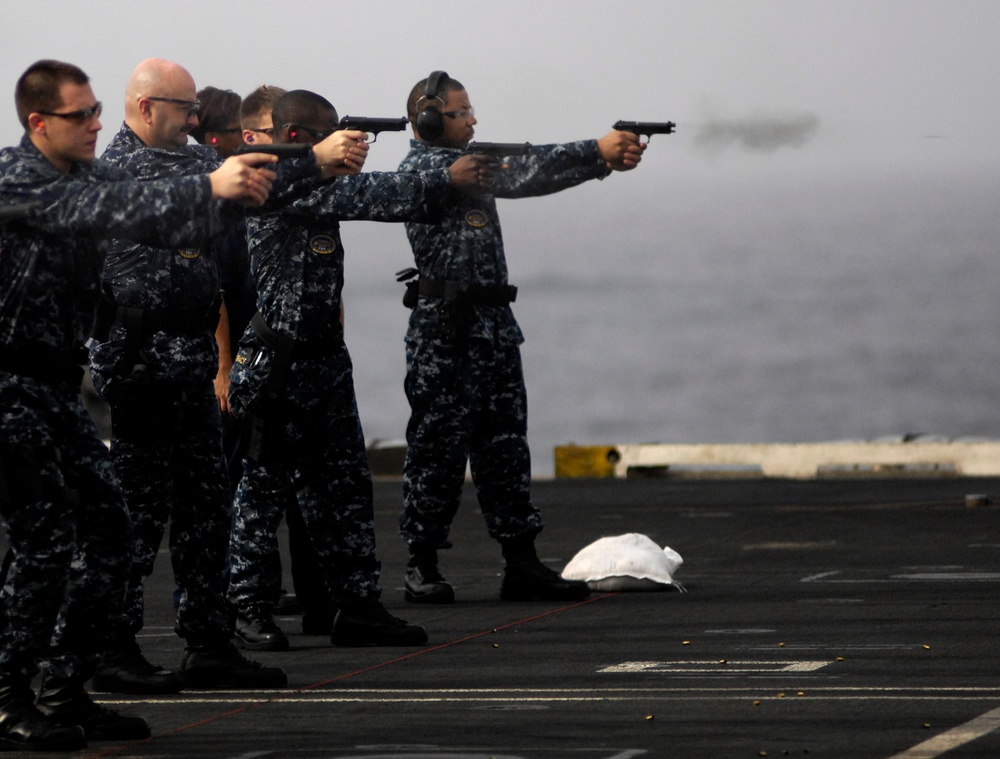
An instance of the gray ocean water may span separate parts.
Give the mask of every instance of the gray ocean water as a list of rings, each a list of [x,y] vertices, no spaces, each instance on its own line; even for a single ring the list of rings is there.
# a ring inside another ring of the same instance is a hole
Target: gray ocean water
[[[514,310],[527,337],[523,349],[529,400],[529,434],[535,476],[553,474],[553,448],[561,444],[803,442],[920,433],[956,437],[1000,437],[1000,212],[1000,179],[985,171],[956,178],[945,172],[924,177],[872,175],[828,182],[818,179],[780,187],[702,185],[662,197],[609,201],[608,190],[594,183],[554,197],[500,202],[511,282],[521,289]],[[347,340],[354,358],[359,406],[368,441],[403,438],[405,431],[403,335],[407,316],[392,272],[410,263],[404,233],[396,225],[348,224],[343,232],[347,251]]]

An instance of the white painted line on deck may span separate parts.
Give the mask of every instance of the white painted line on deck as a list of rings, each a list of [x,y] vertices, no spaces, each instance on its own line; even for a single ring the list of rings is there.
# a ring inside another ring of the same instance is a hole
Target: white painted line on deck
[[[891,579],[903,579],[933,581],[993,581],[1000,580],[1000,573],[986,572],[939,572],[935,573],[916,573],[892,575]]]
[[[467,748],[455,749],[447,747],[440,747],[420,744],[419,746],[395,745],[364,747],[363,753],[340,755],[341,759],[522,759],[526,755],[523,750],[516,750],[516,753],[506,753],[508,749],[502,749],[505,753],[498,754],[495,749],[483,749]],[[586,748],[567,748],[562,750],[579,756],[599,754],[604,759],[634,759],[649,752],[645,749],[624,749],[612,755],[603,754],[609,749],[584,747]],[[240,755],[229,759],[259,759],[263,757],[282,757],[286,754],[273,751],[265,751]],[[536,749],[528,749],[533,755]],[[549,749],[537,749],[545,752]],[[381,752],[388,749],[389,753]]]
[[[850,578],[836,577],[842,575],[842,571],[828,571],[807,576],[800,578],[799,583],[840,584],[865,584],[896,583],[906,581],[939,582],[993,582],[1000,581],[1000,572],[988,572],[972,571],[960,572],[956,571],[946,572],[942,571],[932,572],[907,572],[894,574],[881,578],[870,578],[858,577]]]
[[[919,655],[927,655],[922,644],[903,644],[839,645],[783,644],[782,649],[786,652],[803,652],[798,655],[808,655],[808,652],[816,652],[829,653],[833,648],[840,654],[851,652],[911,651]],[[741,646],[739,650],[749,652],[774,652],[776,647],[773,643],[769,645],[749,646]]]
[[[729,628],[727,629],[712,629],[704,630],[705,634],[730,635],[759,634],[768,634],[778,632],[773,628]]]
[[[829,660],[815,661],[780,661],[710,660],[695,661],[650,661],[626,662],[597,670],[598,673],[658,673],[675,674],[708,673],[715,674],[724,673],[728,674],[743,673],[791,673],[812,672],[833,663]]]
[[[471,704],[553,704],[582,702],[635,703],[698,701],[780,700],[781,696],[767,685],[668,687],[630,687],[601,688],[481,689],[381,689],[377,688],[324,690],[216,691],[199,695],[178,694],[173,696],[144,698],[95,695],[94,701],[106,705],[136,708],[140,704],[185,707],[204,704],[226,706],[253,704],[293,707],[302,704],[385,703],[412,704],[464,703]],[[801,688],[784,684],[783,690],[803,690],[803,697],[816,701],[858,702],[872,700],[906,702],[929,701],[940,702],[997,702],[1000,697],[1000,687],[958,686],[925,687],[875,686],[809,686]]]
[[[933,759],[955,748],[975,740],[1000,728],[1000,708],[996,708],[952,729],[940,734],[905,751],[892,756],[890,759]]]
[[[816,574],[801,578],[800,582],[814,582],[818,580],[833,576],[840,573],[839,569],[838,571],[829,571]]]

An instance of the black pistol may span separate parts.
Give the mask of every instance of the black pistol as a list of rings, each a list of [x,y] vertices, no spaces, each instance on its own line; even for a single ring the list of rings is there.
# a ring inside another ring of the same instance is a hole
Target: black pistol
[[[258,144],[254,143],[252,144],[244,144],[237,148],[236,154],[260,153],[278,156],[278,159],[306,157],[312,154],[312,145],[295,143],[284,143]]]
[[[465,150],[465,154],[484,155],[499,158],[516,155],[523,156],[529,154],[532,146],[531,143],[510,143],[476,142],[474,141],[469,143]]]
[[[651,136],[655,134],[674,134],[676,126],[674,122],[647,122],[639,121],[619,120],[611,127],[616,130],[631,132],[640,136],[646,136],[651,139]]]
[[[366,132],[373,135],[372,143],[376,142],[378,134],[384,131],[405,131],[407,124],[406,117],[394,118],[378,118],[345,116],[338,122],[338,130],[352,129]]]

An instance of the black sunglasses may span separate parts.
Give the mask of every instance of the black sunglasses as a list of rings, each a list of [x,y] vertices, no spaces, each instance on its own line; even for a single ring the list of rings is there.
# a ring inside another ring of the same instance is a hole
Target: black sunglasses
[[[146,99],[151,101],[166,102],[181,105],[185,107],[189,116],[196,115],[199,113],[201,105],[200,99],[192,101],[167,97],[159,97],[147,96]]]
[[[92,118],[96,118],[101,115],[103,107],[102,102],[97,102],[94,106],[66,113],[62,113],[47,111],[36,111],[41,115],[52,116],[62,118],[78,124],[88,123]]]
[[[332,133],[332,130],[328,131],[324,131],[296,123],[287,123],[282,125],[282,129],[288,129],[288,137],[293,140],[297,138],[299,130],[306,132],[318,141],[322,141],[327,136]]]

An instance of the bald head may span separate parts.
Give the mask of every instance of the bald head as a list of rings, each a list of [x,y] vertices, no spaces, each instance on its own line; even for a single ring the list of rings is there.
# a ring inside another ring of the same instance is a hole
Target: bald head
[[[194,79],[185,68],[174,62],[157,58],[150,58],[139,63],[131,74],[126,87],[125,112],[125,122],[145,144],[154,147],[173,149],[187,144],[187,134],[197,125],[196,90]]]

